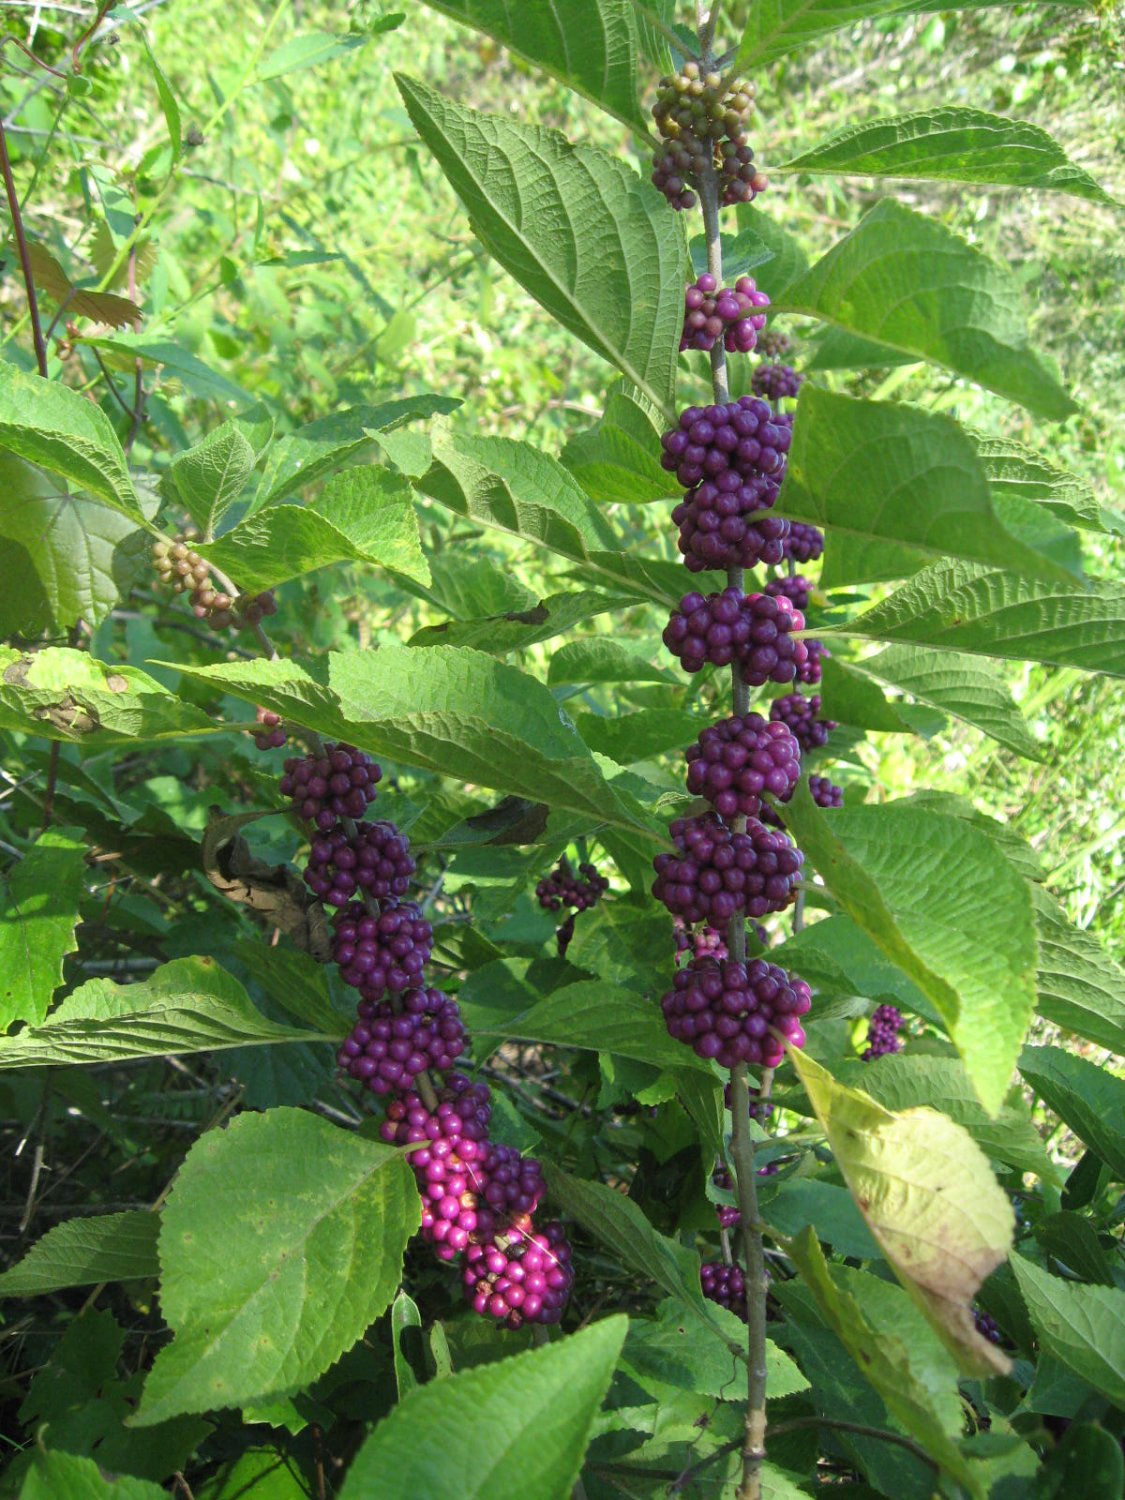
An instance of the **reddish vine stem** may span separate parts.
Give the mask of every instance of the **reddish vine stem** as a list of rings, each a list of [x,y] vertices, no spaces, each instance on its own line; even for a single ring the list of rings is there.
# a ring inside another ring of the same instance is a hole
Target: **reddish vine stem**
[[[0,122],[0,172],[3,176],[5,192],[25,286],[38,370],[43,379],[48,379],[47,353],[41,325],[35,285],[19,199],[12,172],[7,143],[7,139],[2,122]]]
[[[731,1069],[732,1156],[739,1213],[739,1231],[746,1271],[747,1347],[747,1403],[743,1449],[743,1472],[737,1500],[761,1500],[761,1469],[765,1454],[766,1414],[766,1296],[765,1263],[757,1200],[753,1142],[749,1129],[749,1093],[745,1063]],[[707,247],[708,270],[720,286],[723,276],[718,181],[714,165],[710,162],[698,186]],[[714,402],[720,405],[730,400],[724,341],[719,339],[710,351]],[[712,46],[719,1],[712,4],[707,17],[701,0],[699,35],[703,71],[713,68]],[[748,712],[749,691],[735,662],[731,669],[732,710],[736,716]],[[746,956],[745,918],[731,921],[728,949],[731,961],[744,963]],[[744,569],[735,567],[727,571],[728,588],[744,589]],[[743,816],[733,821],[734,831],[745,831],[746,821]]]

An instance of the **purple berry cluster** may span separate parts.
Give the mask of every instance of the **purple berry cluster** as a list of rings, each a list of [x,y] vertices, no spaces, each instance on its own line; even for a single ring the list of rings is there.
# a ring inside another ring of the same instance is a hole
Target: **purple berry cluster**
[[[721,1262],[707,1262],[700,1265],[700,1279],[703,1295],[709,1300],[732,1311],[743,1321],[747,1321],[746,1290],[743,1272],[737,1265],[727,1265]]]
[[[778,363],[762,363],[755,369],[751,378],[751,383],[754,394],[772,402],[778,402],[783,399],[796,397],[804,380],[803,376],[790,365]]]
[[[774,700],[770,707],[770,720],[785,724],[793,733],[805,754],[822,747],[827,743],[829,732],[838,726],[834,721],[823,720],[818,717],[821,705],[820,695],[807,696],[794,692]]]
[[[734,587],[706,596],[694,592],[682,596],[678,610],[672,612],[663,633],[663,642],[687,672],[697,672],[706,664],[723,667],[736,662],[743,680],[750,685],[763,685],[766,681],[791,682],[808,657],[804,642],[793,638],[793,632],[804,629],[803,616],[785,599],[762,594],[746,595]]]
[[[542,908],[554,912],[569,908],[577,912],[592,908],[609,887],[609,880],[601,875],[593,864],[586,862],[580,864],[576,874],[565,855],[550,874],[539,881],[536,887],[536,895]]]
[[[382,776],[381,768],[371,757],[351,746],[342,743],[325,745],[323,753],[286,759],[281,785],[281,792],[290,798],[292,810],[297,816],[323,832],[329,832],[343,819],[361,820],[376,795],[376,787]]]
[[[1000,1344],[1002,1340],[1002,1335],[998,1325],[991,1315],[978,1308],[973,1308],[974,1324],[977,1332],[988,1341],[994,1344]]]
[[[788,576],[782,576],[772,579],[765,585],[764,592],[773,597],[786,597],[795,610],[802,612],[807,610],[810,602],[813,586],[809,579],[799,574]]]
[[[378,1001],[388,992],[400,993],[420,985],[432,950],[433,934],[431,924],[425,920],[417,904],[390,899],[383,902],[379,914],[371,913],[361,902],[352,902],[338,912],[334,920],[333,958],[345,982],[359,990],[364,999]]]
[[[688,60],[680,73],[661,79],[652,113],[663,143],[653,158],[652,181],[674,208],[680,211],[694,207],[701,177],[713,166],[719,181],[721,202],[725,205],[750,202],[769,185],[767,177],[756,167],[746,133],[746,122],[754,108],[754,86],[741,81],[725,81],[718,72],[703,73],[698,61]]]
[[[831,654],[819,640],[805,639],[806,657],[797,670],[796,681],[806,685],[815,685],[821,681],[822,673],[822,661]]]
[[[817,806],[824,808],[839,808],[843,806],[843,790],[824,777],[809,775],[809,788],[813,799]]]
[[[776,415],[768,404],[753,396],[744,396],[727,404],[686,408],[680,415],[678,425],[662,435],[662,464],[687,489],[732,470],[742,479],[782,474],[791,440],[792,417]]]
[[[799,1020],[811,1007],[811,992],[808,985],[760,959],[745,963],[696,960],[676,974],[672,988],[661,1001],[669,1034],[691,1046],[699,1057],[716,1060],[722,1067],[731,1068],[744,1063],[776,1068],[784,1056],[784,1040],[801,1047],[806,1037]]]
[[[904,1019],[901,1013],[896,1007],[880,1004],[873,1012],[869,1022],[867,1045],[862,1055],[863,1061],[869,1061],[878,1057],[899,1052],[903,1046],[899,1034],[904,1024]]]
[[[817,559],[823,554],[824,542],[823,533],[815,527],[804,523],[791,521],[784,543],[784,557],[800,565]]]
[[[514,1329],[528,1322],[551,1324],[560,1321],[573,1281],[570,1249],[561,1223],[547,1223],[540,1234],[514,1228],[498,1239],[486,1244],[470,1244],[464,1256],[463,1281],[465,1296],[476,1311]]]
[[[721,337],[728,353],[749,353],[756,347],[758,333],[764,328],[769,297],[757,289],[752,277],[739,277],[733,288],[719,288],[715,276],[705,272],[685,289],[685,314],[680,350],[710,351]]]
[[[676,819],[669,829],[678,852],[658,855],[654,861],[656,876],[652,892],[673,914],[688,923],[702,923],[724,933],[735,914],[757,919],[772,911],[782,911],[793,898],[804,857],[784,833],[772,832],[756,819],[749,819],[745,831],[733,831],[712,813],[698,818]]]
[[[351,829],[340,823],[312,839],[305,879],[314,894],[330,906],[345,907],[358,890],[379,901],[405,895],[416,867],[409,851],[409,840],[390,822],[359,823]]]
[[[263,751],[280,748],[286,744],[287,737],[280,715],[259,706],[256,710],[256,722],[260,727],[254,735],[254,741],[257,748]]]
[[[728,951],[721,933],[711,927],[703,926],[691,929],[677,916],[673,922],[674,936],[677,967],[690,957],[697,959],[705,958],[724,959],[728,958]]]
[[[387,1002],[362,1001],[358,1008],[359,1019],[340,1049],[338,1060],[341,1069],[379,1095],[410,1088],[417,1076],[427,1070],[447,1072],[465,1049],[465,1031],[456,1002],[434,988],[417,988],[404,991],[395,1007]]]
[[[787,725],[767,720],[757,713],[735,716],[705,729],[696,744],[686,750],[688,791],[707,799],[724,819],[756,816],[761,812],[763,791],[785,801],[791,794],[800,775],[800,747]]]

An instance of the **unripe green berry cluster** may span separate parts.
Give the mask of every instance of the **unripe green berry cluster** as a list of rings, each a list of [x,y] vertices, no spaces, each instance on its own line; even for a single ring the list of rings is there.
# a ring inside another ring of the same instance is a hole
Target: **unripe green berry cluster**
[[[171,541],[159,540],[153,546],[152,553],[155,569],[161,582],[172,587],[176,593],[188,593],[194,614],[200,620],[206,619],[216,629],[240,629],[259,625],[264,617],[276,613],[276,603],[271,590],[254,595],[232,595],[216,585],[207,562],[189,544],[195,538],[188,532]]]
[[[769,185],[766,176],[755,166],[746,128],[754,107],[754,86],[741,80],[726,81],[718,72],[703,73],[698,62],[688,61],[681,72],[661,79],[652,115],[665,144],[654,156],[652,181],[678,210],[693,208],[700,180],[711,164],[719,177],[720,201],[725,205],[751,201]]]

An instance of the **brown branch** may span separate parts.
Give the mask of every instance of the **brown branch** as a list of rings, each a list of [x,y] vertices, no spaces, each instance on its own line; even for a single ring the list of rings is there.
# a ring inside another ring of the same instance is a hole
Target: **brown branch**
[[[47,353],[42,331],[35,285],[19,200],[12,172],[4,127],[0,121],[0,172],[3,176],[4,186],[22,271],[27,297],[38,371],[44,379],[48,378]]]

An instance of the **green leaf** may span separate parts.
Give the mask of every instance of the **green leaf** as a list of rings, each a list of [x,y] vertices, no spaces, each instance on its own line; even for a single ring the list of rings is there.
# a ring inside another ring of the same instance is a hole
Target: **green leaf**
[[[408,647],[384,647],[378,650],[330,653],[306,666],[293,661],[245,662],[182,669],[189,676],[220,685],[235,696],[276,711],[296,723],[390,759],[577,812],[634,831],[646,823],[609,784],[548,689],[532,677],[481,652],[455,647],[433,647],[423,656]]]
[[[921,1443],[926,1453],[976,1500],[985,1500],[986,1491],[947,1431],[941,1410],[936,1409],[930,1392],[914,1367],[914,1349],[896,1330],[879,1331],[874,1327],[846,1283],[841,1284],[827,1263],[811,1226],[790,1243],[789,1252],[828,1324],[852,1356],[864,1376],[885,1402],[888,1410],[901,1426]]]
[[[882,602],[834,629],[818,632],[826,637],[835,633],[891,642],[909,642],[1004,659],[1029,659],[1125,677],[1125,586],[1096,580],[1083,592],[961,562],[952,561],[933,565],[911,579]]]
[[[63,959],[74,950],[79,900],[83,891],[85,844],[79,831],[53,827],[44,832],[11,870],[0,892],[0,1028],[7,1030],[18,1020],[34,1026],[45,1017],[53,995],[63,980]]]
[[[674,391],[678,338],[682,326],[685,259],[682,232],[659,195],[616,157],[591,147],[574,146],[559,133],[476,113],[448,100],[411,78],[395,76],[413,123],[469,211],[476,236],[501,265],[564,326],[611,363],[661,409],[670,411]]]
[[[248,439],[233,421],[228,420],[193,447],[175,456],[170,464],[169,471],[180,499],[192,520],[209,536],[232,504],[238,499],[256,463],[256,455]]]
[[[667,471],[662,468],[658,456],[662,423],[658,412],[639,393],[621,382],[609,392],[604,412],[596,424],[573,437],[563,451],[562,462],[592,498],[600,504],[642,504],[668,499],[677,493]]]
[[[727,1326],[715,1313],[716,1305],[703,1298],[699,1283],[699,1255],[674,1240],[656,1232],[637,1203],[623,1193],[599,1183],[571,1176],[549,1162],[544,1162],[549,1199],[578,1221],[586,1231],[607,1246],[625,1264],[657,1284],[700,1319],[728,1339]]]
[[[167,1492],[159,1485],[144,1479],[125,1476],[107,1479],[95,1459],[37,1448],[32,1451],[30,1468],[26,1472],[19,1494],[19,1500],[167,1500]]]
[[[1079,1285],[1051,1275],[1025,1258],[1013,1253],[1009,1260],[1042,1347],[1117,1406],[1125,1408],[1125,1292],[1115,1288]]]
[[[1120,1054],[1125,1053],[1125,972],[1109,957],[1093,934],[1073,926],[1049,893],[1037,888],[1033,893],[1039,941],[1038,1012],[1055,1024]]]
[[[0,1069],[92,1064],[293,1041],[339,1042],[348,1024],[342,1015],[336,1035],[300,1030],[270,1021],[254,1008],[242,987],[209,959],[180,959],[161,967],[144,983],[118,985],[109,980],[91,980],[71,993],[43,1024],[0,1040]]]
[[[657,1002],[598,980],[571,984],[555,991],[522,1013],[500,1017],[492,1024],[475,1023],[476,1035],[493,1036],[592,1050],[638,1059],[658,1067],[689,1068],[694,1066],[711,1074],[711,1065],[669,1037]]]
[[[779,216],[759,209],[750,204],[738,205],[735,211],[740,232],[753,235],[755,240],[769,250],[771,258],[755,269],[755,280],[759,289],[765,291],[773,303],[779,301],[789,285],[807,272],[809,263],[804,247],[797,235],[784,227]]]
[[[834,657],[822,661],[822,678],[819,687],[822,700],[822,714],[825,718],[871,731],[928,735],[939,731],[946,723],[945,717],[886,696],[880,687],[861,670],[863,663],[855,661],[845,662]]]
[[[1040,416],[1061,421],[1078,409],[1039,360],[1030,344],[1020,289],[1010,268],[993,261],[944,226],[886,198],[785,293],[772,312],[803,313],[936,364],[1019,403]]]
[[[1033,1008],[1037,949],[1030,888],[986,834],[958,818],[892,804],[826,812],[816,808],[803,782],[786,810],[786,824],[843,909],[918,986],[940,1014],[962,1058],[979,1098],[991,1114],[1000,1108]]]
[[[415,1370],[423,1368],[422,1360],[421,1315],[416,1303],[405,1291],[400,1291],[394,1301],[391,1313],[391,1332],[396,1384],[399,1400],[422,1383]]]
[[[1032,1500],[1067,1500],[1074,1495],[1115,1497],[1125,1491],[1125,1461],[1119,1441],[1109,1432],[1094,1423],[1072,1423],[1057,1442],[1046,1459],[1035,1485]]]
[[[1053,463],[1037,452],[1011,439],[970,431],[988,478],[994,501],[1004,498],[1021,499],[1046,509],[1067,525],[1100,532],[1123,532],[1125,523],[1100,506],[1088,482]]]
[[[226,406],[245,406],[250,399],[244,389],[226,376],[213,369],[194,354],[171,340],[124,332],[112,337],[84,337],[83,344],[161,367],[167,376],[179,380],[188,391],[201,399],[216,401]]]
[[[526,1500],[532,1486],[536,1500],[567,1500],[577,1479],[599,1406],[608,1390],[629,1320],[618,1316],[602,1320],[546,1346],[455,1374],[412,1391],[377,1427],[353,1460],[340,1491],[340,1500],[417,1500],[421,1496],[456,1496],[458,1500]]]
[[[868,17],[893,14],[904,9],[904,0],[756,0],[750,11],[733,67],[734,71],[760,70],[765,64],[790,55],[835,30],[850,27],[860,20]]]
[[[878,403],[839,395],[806,383],[800,396],[788,464],[777,507],[779,513],[866,541],[898,543],[931,557],[957,557],[1051,580],[1069,579],[1070,570],[1010,534],[994,508],[988,482],[974,443],[951,418],[900,403]]]
[[[706,725],[707,720],[681,710],[667,709],[646,709],[612,718],[589,713],[578,714],[575,721],[582,738],[593,751],[626,766],[683,748],[691,743]]]
[[[159,1242],[162,1310],[176,1337],[159,1352],[148,1376],[135,1423],[148,1426],[180,1413],[249,1404],[269,1396],[294,1393],[324,1373],[389,1305],[399,1283],[405,1246],[420,1224],[420,1204],[406,1156],[297,1109],[284,1108],[238,1117],[225,1129],[209,1131],[189,1151],[164,1208]]]
[[[771,961],[795,970],[824,996],[859,997],[872,1002],[893,1004],[929,1019],[937,1019],[936,1012],[919,989],[896,964],[889,961],[872,939],[847,916],[832,916],[803,929],[771,952]]]
[[[1005,1103],[992,1117],[983,1110],[961,1063],[954,1058],[910,1054],[885,1056],[862,1065],[862,1088],[888,1110],[899,1111],[929,1104],[963,1127],[990,1158],[1022,1172],[1032,1172],[1048,1182],[1061,1184],[1058,1168],[1053,1165],[1025,1107]],[[858,1083],[860,1079],[858,1064],[851,1077]]]
[[[260,480],[249,510],[250,514],[284,499],[331,472],[359,453],[380,434],[391,431],[409,421],[450,412],[461,403],[451,398],[423,394],[383,403],[377,407],[363,406],[345,409],[296,429],[276,440],[268,451]]]
[[[570,642],[552,655],[547,679],[551,684],[630,682],[676,683],[680,680],[669,668],[651,664],[644,654],[608,637],[595,638]]]
[[[889,646],[877,654],[851,664],[856,671],[905,692],[916,699],[965,722],[1016,753],[1041,762],[1045,753],[1033,738],[1013,699],[1003,674],[990,663],[971,659],[964,655],[914,646]],[[825,700],[825,713],[831,717],[829,701]]]
[[[617,598],[593,591],[553,594],[528,608],[474,620],[445,622],[418,630],[409,641],[411,648],[438,645],[469,646],[501,656],[569,632],[577,625],[604,614],[617,612],[632,605],[633,600]]]
[[[663,1385],[674,1384],[688,1391],[725,1400],[740,1375],[739,1362],[728,1341],[708,1326],[702,1325],[673,1297],[658,1305],[655,1319],[633,1319],[621,1358],[621,1367],[643,1383],[646,1379]],[[809,1384],[794,1362],[771,1341],[766,1340],[767,1386],[772,1400],[807,1389]],[[731,1338],[737,1339],[743,1331],[732,1312],[729,1326]]]
[[[1020,1073],[1048,1107],[1064,1121],[1110,1168],[1118,1181],[1125,1181],[1125,1081],[1085,1058],[1058,1048],[1036,1046],[1023,1049],[1019,1062]]]
[[[1106,205],[1114,202],[1088,173],[1072,164],[1060,146],[1040,127],[964,106],[947,106],[849,127],[775,170],[994,184],[1064,192]]]
[[[140,526],[147,524],[128,471],[128,464],[111,423],[101,409],[66,386],[27,374],[9,363],[0,363],[0,447],[67,479],[91,493]]]
[[[649,124],[637,102],[637,29],[631,0],[568,0],[564,9],[551,0],[523,0],[515,7],[506,0],[425,0],[434,9],[491,36],[518,55],[601,106],[643,136]]]
[[[99,1283],[154,1278],[159,1274],[156,1246],[160,1222],[158,1214],[143,1209],[68,1220],[53,1227],[13,1266],[0,1277],[0,1298],[37,1296],[65,1289]]]
[[[1009,1360],[975,1330],[971,1305],[982,1282],[1006,1258],[1016,1220],[1010,1201],[993,1176],[985,1155],[965,1129],[937,1110],[924,1107],[891,1113],[862,1091],[846,1087],[799,1049],[789,1049],[789,1057],[827,1135],[836,1162],[874,1237],[899,1280],[966,1373],[1004,1373]]]
[[[256,75],[259,81],[267,81],[322,64],[363,47],[369,38],[361,34],[336,34],[318,31],[292,37],[268,54],[258,66]]]
[[[1042,1249],[1073,1275],[1085,1282],[1111,1286],[1116,1285],[1109,1257],[1099,1241],[1098,1234],[1090,1220],[1075,1212],[1064,1211],[1050,1214],[1035,1225],[1035,1237]]]
[[[200,553],[234,578],[245,592],[259,592],[341,561],[363,562],[388,568],[429,585],[430,571],[422,552],[412,490],[405,480],[385,469],[369,466],[349,469],[333,477],[313,505],[278,504],[249,518],[216,541],[196,548]]]
[[[153,52],[146,33],[142,30],[142,38],[148,62],[153,75],[161,108],[165,119],[173,161],[178,161],[181,154],[182,144],[182,127],[180,111],[175,95]]]
[[[220,733],[225,727],[194,705],[184,702],[139,669],[111,666],[75,649],[47,647],[27,655],[0,646],[0,727],[63,741],[79,741],[100,746],[127,740],[153,740],[179,737],[187,733]]]
[[[847,1188],[817,1179],[794,1176],[780,1182],[767,1180],[758,1186],[758,1198],[763,1220],[773,1229],[789,1236],[797,1235],[807,1226],[813,1226],[819,1240],[829,1245],[840,1255],[866,1260],[878,1260],[883,1256]]]

